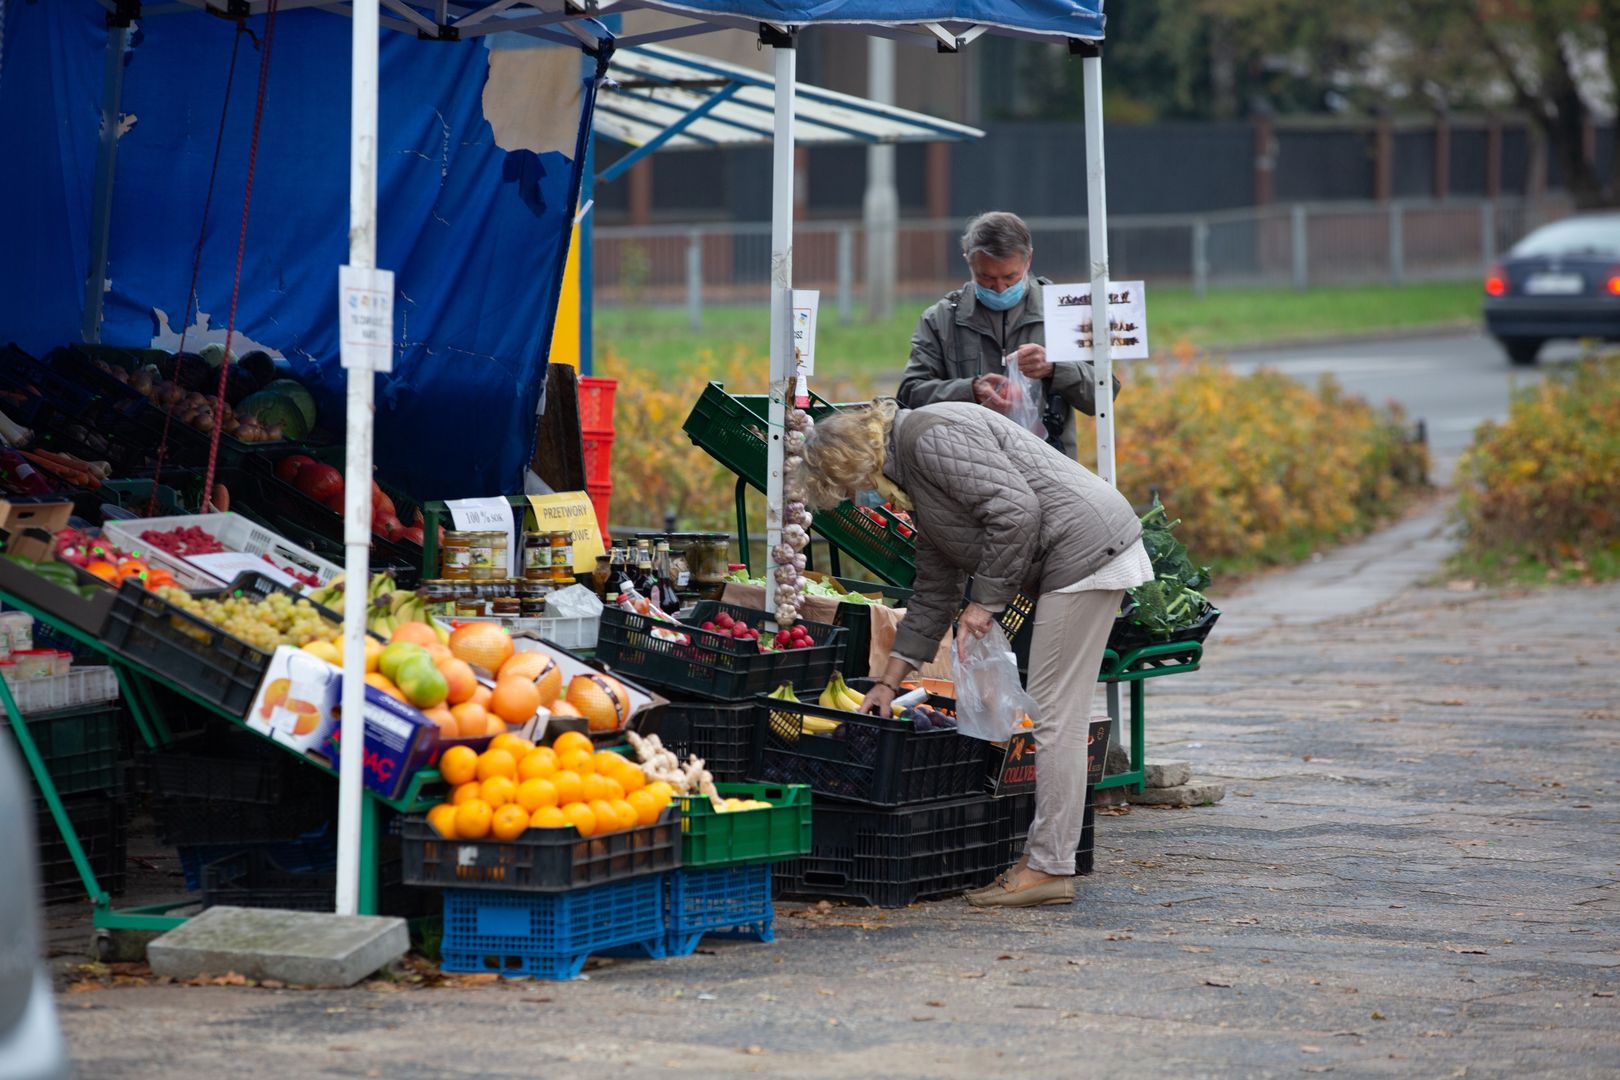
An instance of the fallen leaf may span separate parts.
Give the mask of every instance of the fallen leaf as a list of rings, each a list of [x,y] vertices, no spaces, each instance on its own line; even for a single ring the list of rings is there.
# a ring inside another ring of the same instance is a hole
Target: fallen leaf
[[[1377,716],[1369,718],[1370,722],[1377,723],[1396,723],[1400,722],[1400,717],[1393,715],[1386,715],[1384,716]]]
[[[915,1022],[928,1022],[933,1020],[936,1018],[929,1016],[914,1016],[910,1019]]]
[[[1321,1047],[1314,1045],[1300,1045],[1300,1052],[1308,1054],[1316,1054],[1321,1053]]]
[[[816,993],[821,996],[829,996],[827,997],[835,996],[835,992],[825,988],[817,988]]]
[[[1443,706],[1462,706],[1467,704],[1467,701],[1463,699],[1444,699],[1439,702]]]
[[[100,991],[106,989],[102,983],[91,979],[86,979],[71,984],[67,989],[67,993],[81,993],[95,991]]]
[[[249,980],[244,976],[232,971],[230,971],[225,974],[211,980],[212,985],[221,986],[245,986],[249,985]]]
[[[936,1008],[942,1008],[946,1006],[944,1001],[931,1000],[924,1003],[927,1007]]]
[[[1451,944],[1445,945],[1446,951],[1459,954],[1482,955],[1488,955],[1488,951],[1482,948],[1463,946]]]
[[[1334,1071],[1334,1067],[1329,1065],[1306,1065],[1301,1067],[1302,1071],[1313,1073],[1326,1073]]]
[[[742,1050],[742,1052],[748,1055],[755,1056],[762,1055],[764,1052],[763,1048],[757,1045],[750,1045]]]
[[[111,972],[116,975],[129,976],[141,978],[151,977],[152,971],[148,964],[135,962],[115,962],[110,965]]]
[[[1002,954],[995,958],[999,961],[1009,961],[1016,958],[1010,954]]]
[[[285,983],[278,980],[263,980],[260,984],[261,988],[273,990],[285,989]]]
[[[1204,985],[1212,987],[1223,988],[1229,988],[1233,986],[1232,982],[1209,978],[1204,979]]]
[[[1067,959],[1067,964],[1071,966],[1087,966],[1089,961],[1082,959]]]
[[[1422,1037],[1429,1038],[1450,1038],[1452,1033],[1442,1030],[1430,1030],[1422,1032]]]
[[[1616,991],[1595,991],[1592,996],[1600,998],[1612,998],[1616,997]]]
[[[1384,1014],[1375,1011],[1371,1014],[1370,1018],[1375,1021],[1384,1021],[1386,1018]]]
[[[1185,951],[1191,953],[1209,953],[1213,951],[1212,947],[1196,945],[1180,945],[1181,951]]]
[[[976,979],[985,977],[985,972],[965,972],[959,973],[958,977],[964,979]]]

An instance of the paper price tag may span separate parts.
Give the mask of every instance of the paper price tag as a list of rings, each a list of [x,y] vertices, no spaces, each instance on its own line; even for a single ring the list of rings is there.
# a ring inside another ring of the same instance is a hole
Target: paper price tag
[[[348,266],[341,266],[339,307],[340,321],[340,361],[342,367],[387,372],[392,370],[394,275],[392,271]]]
[[[1047,360],[1054,363],[1088,361],[1093,360],[1095,333],[1090,282],[1042,286]],[[1108,317],[1112,360],[1149,358],[1144,283],[1140,281],[1109,281]]]
[[[521,551],[516,532],[511,504],[503,497],[494,497],[454,500],[446,500],[446,506],[451,514],[455,529],[461,531],[503,532],[507,536],[508,573],[517,576],[516,568],[521,566]]]
[[[814,374],[814,358],[817,314],[819,306],[819,291],[794,289],[792,293],[793,317],[794,357],[797,369],[790,367],[789,375],[809,376]]]
[[[606,554],[596,513],[587,493],[581,492],[566,492],[528,496],[540,532],[566,531],[570,533],[572,547],[574,572],[578,576],[588,575],[595,570],[597,557]]]

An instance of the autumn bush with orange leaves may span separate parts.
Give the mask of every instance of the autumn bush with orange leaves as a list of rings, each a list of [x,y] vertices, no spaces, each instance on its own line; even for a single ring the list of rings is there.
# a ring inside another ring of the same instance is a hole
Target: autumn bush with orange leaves
[[[1329,379],[1314,389],[1268,369],[1240,377],[1221,364],[1182,362],[1129,366],[1119,404],[1116,455],[1121,490],[1144,509],[1156,490],[1172,515],[1184,521],[1177,532],[1198,559],[1229,568],[1293,561],[1324,545],[1362,533],[1400,508],[1404,499],[1423,485],[1428,458],[1397,408],[1380,408],[1346,395]],[[708,381],[722,382],[731,393],[762,393],[765,382],[759,359],[741,350],[728,358],[708,357],[690,373],[653,375],[611,356],[600,373],[619,379],[612,518],[617,525],[657,526],[672,512],[680,529],[734,529],[734,476],[695,446],[680,429]],[[831,400],[859,400],[893,388],[822,382],[817,388]],[[1081,416],[1083,457],[1089,459],[1093,440],[1090,419]]]
[[[1461,560],[1516,576],[1513,571],[1531,568],[1555,577],[1615,576],[1620,573],[1620,353],[1613,353],[1549,371],[1541,383],[1514,394],[1506,422],[1483,424],[1458,466],[1459,510],[1465,545],[1456,568],[1466,569]]]

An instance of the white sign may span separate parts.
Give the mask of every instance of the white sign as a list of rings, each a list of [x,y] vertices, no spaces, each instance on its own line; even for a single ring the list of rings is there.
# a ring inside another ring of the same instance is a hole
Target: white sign
[[[258,555],[235,552],[219,552],[186,556],[187,562],[225,584],[233,582],[239,574],[250,571],[260,573],[284,586],[300,590],[307,588],[306,584],[297,580],[277,566]]]
[[[516,536],[513,508],[504,497],[488,497],[445,501],[456,531],[502,532],[507,536],[508,574],[514,577],[521,576],[521,550],[520,537]]]
[[[796,290],[792,291],[794,360],[798,367],[790,369],[790,374],[809,376],[814,374],[814,357],[817,315],[819,304],[819,290]]]
[[[1047,360],[1055,363],[1092,361],[1094,334],[1090,282],[1075,284],[1043,285],[1043,298]],[[1108,315],[1112,359],[1145,359],[1149,358],[1144,283],[1140,281],[1109,281]]]
[[[340,267],[340,359],[342,367],[387,372],[392,371],[394,280],[393,271],[345,266]]]

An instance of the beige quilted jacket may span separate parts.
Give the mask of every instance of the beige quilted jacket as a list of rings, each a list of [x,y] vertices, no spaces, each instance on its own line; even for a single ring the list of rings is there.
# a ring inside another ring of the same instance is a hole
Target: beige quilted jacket
[[[915,592],[896,636],[893,654],[913,659],[931,658],[962,605],[965,577],[972,575],[971,599],[993,612],[1000,612],[1019,592],[1034,597],[1080,582],[1135,542],[1142,535],[1139,519],[1127,500],[1100,478],[1000,414],[973,403],[947,402],[899,412],[890,431],[884,473],[911,498],[917,531]]]

